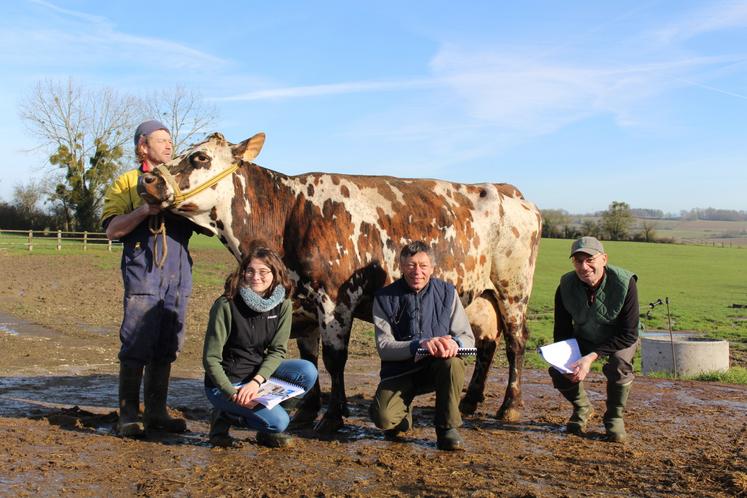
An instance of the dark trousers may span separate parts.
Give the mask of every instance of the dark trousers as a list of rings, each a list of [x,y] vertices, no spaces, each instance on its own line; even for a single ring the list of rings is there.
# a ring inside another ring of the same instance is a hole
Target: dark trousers
[[[435,426],[441,429],[459,428],[462,424],[459,408],[459,400],[464,383],[465,371],[465,364],[462,358],[456,357],[446,359],[424,359],[425,364],[417,371],[392,378],[382,380],[377,389],[370,411],[373,422],[379,429],[388,430],[394,428],[406,417],[414,396],[436,391]]]
[[[124,316],[120,331],[121,348],[119,354],[120,361],[141,364],[152,363],[170,363],[174,362],[183,345],[185,337],[185,320],[188,296],[184,295],[178,290],[171,290],[162,296],[156,295],[135,294],[125,295],[124,300]]]

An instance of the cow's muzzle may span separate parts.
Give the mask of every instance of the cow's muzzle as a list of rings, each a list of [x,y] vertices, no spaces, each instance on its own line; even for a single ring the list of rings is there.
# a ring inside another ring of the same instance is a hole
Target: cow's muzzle
[[[162,177],[157,174],[151,172],[147,172],[138,177],[137,191],[141,198],[146,202],[150,204],[161,204],[169,201],[169,195],[166,187],[166,183]]]

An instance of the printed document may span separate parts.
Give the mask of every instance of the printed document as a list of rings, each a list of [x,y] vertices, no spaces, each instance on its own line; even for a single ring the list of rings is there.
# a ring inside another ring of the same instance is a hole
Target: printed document
[[[569,367],[581,358],[579,347],[575,338],[566,340],[539,347],[538,351],[544,360],[548,362],[551,366],[562,373],[572,374],[573,372]]]

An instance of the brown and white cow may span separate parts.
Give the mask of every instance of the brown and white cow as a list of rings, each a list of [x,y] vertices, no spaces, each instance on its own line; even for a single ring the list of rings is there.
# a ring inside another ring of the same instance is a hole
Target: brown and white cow
[[[252,239],[261,239],[277,247],[298,285],[294,302],[293,337],[298,338],[301,355],[317,364],[319,336],[322,341],[323,361],[332,378],[328,408],[316,429],[330,433],[342,426],[343,416],[348,415],[344,383],[344,370],[353,317],[371,321],[372,297],[375,291],[400,276],[397,253],[404,243],[420,239],[430,243],[434,251],[438,277],[454,283],[475,331],[479,349],[477,365],[461,407],[464,413],[472,413],[483,398],[484,382],[502,329],[510,367],[508,385],[498,418],[515,421],[521,401],[520,378],[527,335],[526,318],[541,230],[541,218],[538,209],[509,184],[460,184],[437,180],[311,173],[291,177],[253,164],[266,138],[262,133],[234,146],[217,133],[141,180],[141,192],[216,234],[238,260]],[[316,416],[320,406],[318,389],[305,408]]]

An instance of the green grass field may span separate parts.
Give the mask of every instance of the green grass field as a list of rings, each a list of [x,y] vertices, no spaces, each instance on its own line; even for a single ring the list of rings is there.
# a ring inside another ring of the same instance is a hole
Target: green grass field
[[[76,254],[83,253],[83,240],[63,238],[60,252],[57,248],[57,240],[55,236],[41,237],[36,231],[33,238],[33,250],[28,252],[28,236],[21,234],[4,232],[0,231],[0,250],[16,254],[28,253],[37,254],[52,254],[56,253],[69,254]],[[222,244],[217,237],[209,237],[202,235],[195,235],[190,242],[190,248],[195,249],[202,249],[223,248]],[[87,251],[108,251],[108,246],[103,235],[98,234],[89,239],[87,246]],[[121,251],[121,244],[115,242],[112,246],[112,252]]]
[[[628,242],[604,242],[605,248],[609,255],[610,263],[626,268],[637,273],[642,319],[647,330],[667,329],[666,306],[659,306],[653,310],[651,321],[645,318],[648,303],[669,297],[673,329],[699,331],[710,337],[730,340],[731,349],[747,353],[747,308],[732,308],[734,304],[747,306],[747,251],[743,248],[729,248],[665,244],[651,244]],[[552,340],[554,294],[561,275],[573,269],[568,254],[572,241],[560,239],[543,239],[541,244],[532,297],[530,301],[530,349]],[[529,364],[542,364],[540,359],[530,355]]]
[[[654,309],[650,320],[645,318],[648,303],[669,297],[673,329],[698,331],[710,337],[729,340],[733,356],[743,367],[747,362],[747,309],[733,306],[747,306],[747,248],[739,248],[624,242],[604,242],[611,263],[628,269],[637,273],[642,319],[647,330],[667,329],[667,318],[665,305]],[[554,293],[561,275],[573,269],[568,256],[571,241],[560,239],[542,239],[529,311],[530,340],[527,346],[527,362],[529,366],[543,367],[544,363],[534,351],[538,345],[552,342],[553,308]],[[224,251],[221,244],[216,237],[194,236],[190,247],[196,254],[205,249],[205,255],[200,255],[194,271],[195,283],[220,287],[228,270],[225,259],[211,263],[213,250]],[[0,245],[0,250],[20,255],[51,254],[83,254],[82,245],[71,241],[65,244],[60,252],[55,249],[56,241],[49,239],[41,243],[35,243],[34,251],[29,253],[23,244],[24,236],[0,234],[0,242],[15,242],[15,245]],[[116,245],[111,255],[103,245],[88,248],[88,254],[99,254],[95,264],[115,267],[119,265],[119,249]]]

